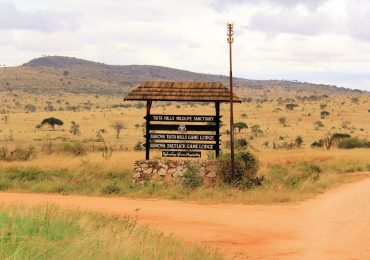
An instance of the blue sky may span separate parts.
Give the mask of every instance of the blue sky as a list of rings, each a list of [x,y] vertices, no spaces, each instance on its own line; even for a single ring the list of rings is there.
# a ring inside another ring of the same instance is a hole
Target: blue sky
[[[234,72],[236,76],[254,79],[286,79],[333,84],[346,87],[370,90],[370,1],[360,0],[209,0],[82,0],[78,1],[68,0],[0,0],[0,64],[10,66],[18,65],[41,55],[59,55],[72,56],[112,64],[146,64],[166,66],[213,74],[228,74],[226,31],[227,20],[235,23]]]

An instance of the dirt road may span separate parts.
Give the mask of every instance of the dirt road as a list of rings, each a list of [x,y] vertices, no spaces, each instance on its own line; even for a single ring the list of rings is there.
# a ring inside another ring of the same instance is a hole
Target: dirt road
[[[336,188],[311,200],[301,203],[275,206],[215,205],[202,205],[174,201],[158,200],[136,200],[121,198],[113,198],[12,193],[0,193],[0,202],[5,204],[24,203],[28,205],[43,203],[54,203],[66,208],[75,208],[122,215],[135,215],[135,209],[139,211],[139,220],[167,233],[172,233],[186,240],[200,242],[216,248],[228,258],[233,259],[359,259],[370,259],[370,178],[361,181]]]

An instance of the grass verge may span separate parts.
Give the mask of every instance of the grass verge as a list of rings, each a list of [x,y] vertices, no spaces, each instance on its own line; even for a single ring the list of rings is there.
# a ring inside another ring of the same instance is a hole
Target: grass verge
[[[318,163],[301,161],[293,164],[280,165],[272,164],[260,173],[264,178],[263,185],[249,189],[237,189],[227,185],[220,185],[209,188],[189,188],[183,185],[167,185],[157,182],[149,182],[141,186],[133,186],[131,180],[131,173],[125,170],[119,171],[82,168],[78,171],[74,171],[67,169],[47,169],[43,170],[36,168],[18,167],[4,168],[0,169],[0,190],[6,191],[23,192],[56,193],[67,195],[72,194],[114,196],[123,196],[135,198],[155,198],[189,200],[205,203],[229,203],[262,204],[305,200],[334,186],[339,184],[353,181],[357,179],[364,178],[365,174],[352,174],[352,172],[368,170],[369,165],[352,164],[344,165],[337,169],[337,165],[332,167],[322,166]]]
[[[0,259],[7,259],[222,259],[219,254],[204,247],[197,245],[183,242],[175,238],[153,230],[145,226],[137,224],[134,219],[103,216],[95,213],[62,210],[52,205],[45,205],[31,208],[16,206],[8,207],[0,205]]]

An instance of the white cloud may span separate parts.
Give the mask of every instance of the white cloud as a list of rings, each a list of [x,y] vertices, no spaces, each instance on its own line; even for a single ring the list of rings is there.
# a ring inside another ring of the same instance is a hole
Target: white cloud
[[[47,43],[45,43],[45,35],[39,33],[35,33],[27,31],[18,31],[13,33],[12,44],[13,47],[20,51],[30,51],[44,53],[51,53],[49,52],[57,53],[63,51],[69,51],[78,50],[83,48],[82,44],[79,39],[74,37],[74,34],[65,32],[55,33],[49,34],[47,37]]]
[[[361,78],[361,87],[369,82],[370,60],[370,19],[366,18],[370,10],[370,3],[362,0],[353,1],[339,0],[216,0],[119,0],[64,0],[56,1],[34,0],[15,0],[4,2],[0,0],[0,28],[2,36],[0,40],[0,64],[18,65],[42,54],[73,56],[113,64],[148,64],[168,66],[202,72],[220,74],[228,74],[228,52],[226,40],[226,21],[231,20],[235,21],[234,66],[235,75],[250,78],[285,78],[317,82],[321,81],[325,82],[345,85],[351,83],[352,88]]]
[[[221,0],[216,0],[210,5],[218,11],[223,11],[227,10],[230,6],[235,5],[247,5],[251,6],[260,5],[269,5],[274,7],[278,6],[279,7],[284,7],[291,8],[299,6],[303,6],[310,10],[313,10],[317,8],[322,4],[328,1],[326,0],[227,0],[229,1]]]
[[[347,29],[346,33],[358,39],[366,41],[370,41],[370,21],[369,17],[370,11],[370,2],[366,1],[362,1],[361,7],[357,5],[350,1],[347,4],[347,12],[345,20],[346,21]]]
[[[338,0],[324,3],[324,1],[313,10],[308,10],[297,6],[294,8],[284,8],[274,9],[269,11],[263,10],[254,13],[245,27],[246,29],[259,31],[264,33],[269,36],[274,36],[280,33],[287,33],[299,35],[310,35],[331,34],[346,35],[364,41],[370,41],[370,21],[369,17],[370,9],[370,2],[362,1],[344,1]]]
[[[8,30],[17,29],[37,31],[50,32],[62,30],[76,30],[78,27],[77,19],[73,16],[62,12],[50,10],[44,10],[40,9],[33,11],[23,11],[18,9],[14,3],[6,1],[2,1],[4,2],[0,2],[0,30]]]
[[[248,29],[261,31],[270,34],[283,33],[287,33],[303,35],[314,35],[337,30],[336,29],[335,23],[327,14],[315,12],[315,13],[300,12],[299,10],[282,10],[276,13],[268,13],[261,11],[252,16],[250,23],[245,27]]]

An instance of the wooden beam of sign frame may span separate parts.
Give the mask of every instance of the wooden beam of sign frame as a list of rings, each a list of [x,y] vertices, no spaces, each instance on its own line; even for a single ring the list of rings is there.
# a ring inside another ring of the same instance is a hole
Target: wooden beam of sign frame
[[[149,130],[156,130],[175,131],[185,132],[190,131],[215,131],[217,130],[217,126],[215,125],[185,125],[179,124],[179,125],[159,124],[150,124],[149,126]]]
[[[152,115],[154,114],[148,116],[150,121],[165,122],[213,122],[217,122],[220,118],[220,116],[206,115]],[[147,116],[143,118],[147,119]]]

